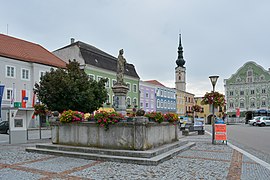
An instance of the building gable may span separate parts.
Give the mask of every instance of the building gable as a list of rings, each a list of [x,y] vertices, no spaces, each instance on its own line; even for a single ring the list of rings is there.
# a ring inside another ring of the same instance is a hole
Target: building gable
[[[242,84],[256,82],[269,82],[270,80],[270,75],[268,71],[267,71],[261,66],[252,61],[248,61],[250,62],[245,63],[242,67],[238,69],[236,73],[232,75],[229,79],[226,80],[226,84]]]

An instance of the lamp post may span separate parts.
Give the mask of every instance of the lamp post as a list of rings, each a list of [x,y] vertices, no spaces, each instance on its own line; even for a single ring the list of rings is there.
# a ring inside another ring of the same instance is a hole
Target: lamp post
[[[215,125],[214,120],[214,112],[215,114],[214,109],[214,101],[212,104],[212,123],[211,121],[212,127],[212,144],[214,144],[214,138],[215,132],[214,123]],[[220,76],[209,76],[211,82],[213,87],[213,94],[215,90],[215,86],[217,81],[219,77]]]

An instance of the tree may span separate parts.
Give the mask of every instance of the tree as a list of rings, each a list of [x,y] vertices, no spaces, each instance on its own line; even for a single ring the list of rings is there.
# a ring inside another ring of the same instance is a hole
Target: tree
[[[50,72],[46,72],[44,76],[42,76],[39,85],[37,82],[35,85],[34,92],[37,96],[40,101],[47,106],[49,110],[52,110],[62,112],[65,110],[75,110],[83,112],[92,112],[98,109],[106,101],[107,97],[107,92],[105,88],[105,84],[107,81],[107,79],[102,79],[98,82],[89,78],[87,74],[82,70],[80,68],[80,64],[74,60],[69,62],[66,69],[59,68],[55,70],[51,68]]]

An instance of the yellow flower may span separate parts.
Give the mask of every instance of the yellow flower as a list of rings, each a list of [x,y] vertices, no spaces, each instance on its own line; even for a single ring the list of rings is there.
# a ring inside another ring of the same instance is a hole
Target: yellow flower
[[[90,113],[85,113],[84,115],[84,119],[87,119],[91,116]]]

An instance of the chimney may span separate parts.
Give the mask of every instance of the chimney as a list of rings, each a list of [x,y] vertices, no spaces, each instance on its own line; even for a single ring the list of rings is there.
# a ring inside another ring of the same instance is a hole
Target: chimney
[[[73,38],[71,38],[71,43],[72,45],[75,41],[75,39]]]

